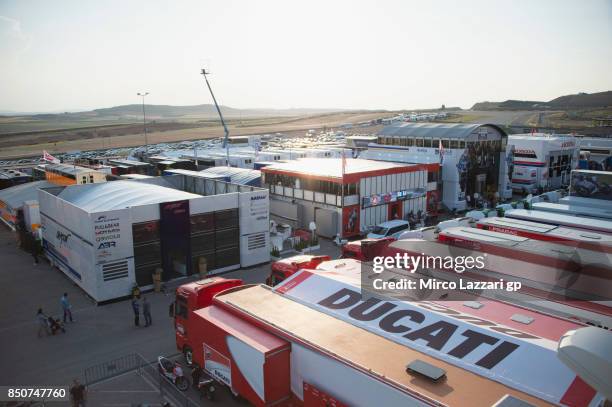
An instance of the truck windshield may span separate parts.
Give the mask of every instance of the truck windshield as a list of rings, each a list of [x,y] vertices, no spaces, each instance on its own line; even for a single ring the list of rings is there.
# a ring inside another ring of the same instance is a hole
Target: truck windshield
[[[188,319],[188,310],[187,301],[184,297],[178,296],[176,298],[175,312],[175,316],[180,317],[184,319]]]
[[[384,227],[380,226],[376,226],[372,229],[372,233],[385,236],[387,233],[388,229]]]

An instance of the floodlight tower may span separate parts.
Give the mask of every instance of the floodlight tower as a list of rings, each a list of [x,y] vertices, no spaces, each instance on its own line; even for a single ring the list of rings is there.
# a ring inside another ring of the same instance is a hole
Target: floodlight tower
[[[208,80],[207,81],[207,76],[211,73],[205,69],[201,69],[201,73],[204,77],[208,88],[212,97],[214,103],[224,129],[225,136],[224,141],[224,146],[226,150],[226,166],[228,167],[230,166],[229,161],[229,131],[227,127],[218,104]]]
[[[150,94],[149,93],[149,92],[138,92],[137,95],[141,97],[142,97],[142,103],[143,119],[143,123],[145,142],[145,156],[149,157],[148,156],[148,141],[146,125],[145,101],[145,97]]]

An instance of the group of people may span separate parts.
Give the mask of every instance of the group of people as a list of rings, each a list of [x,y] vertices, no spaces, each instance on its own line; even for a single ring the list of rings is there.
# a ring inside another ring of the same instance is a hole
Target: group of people
[[[45,314],[42,308],[39,308],[36,315],[38,326],[38,336],[39,338],[46,334],[46,336],[57,334],[59,332],[65,333],[65,324],[67,321],[74,322],[71,310],[72,306],[68,298],[68,293],[64,293],[60,299],[60,303],[63,313],[63,321],[57,318]]]
[[[419,208],[416,215],[415,215],[413,211],[410,211],[406,216],[406,220],[409,222],[411,230],[415,229],[417,225],[419,226],[421,225],[426,226],[424,216],[423,218],[423,213]]]
[[[134,315],[134,324],[136,327],[140,326],[140,309],[142,304],[142,313],[144,317],[145,321],[145,327],[149,327],[152,323],[151,310],[151,305],[145,295],[141,299],[139,295],[135,295],[132,300],[131,304]]]

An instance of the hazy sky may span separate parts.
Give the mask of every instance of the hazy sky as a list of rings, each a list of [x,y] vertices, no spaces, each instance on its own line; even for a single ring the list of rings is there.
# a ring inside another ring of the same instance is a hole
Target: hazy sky
[[[469,107],[476,101],[514,99],[547,100],[563,94],[612,90],[612,0],[412,1],[339,1],[335,0],[269,1],[126,1],[0,0],[0,110],[27,111],[54,111],[95,108],[140,102],[135,93],[149,90],[148,104],[199,104],[212,102],[199,71],[204,63],[210,68],[212,85],[220,104],[241,108],[262,107],[282,108],[295,107],[373,108],[395,109],[436,107],[440,105]]]

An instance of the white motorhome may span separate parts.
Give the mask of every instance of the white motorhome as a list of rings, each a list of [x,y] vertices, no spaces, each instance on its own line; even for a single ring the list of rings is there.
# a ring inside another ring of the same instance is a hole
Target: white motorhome
[[[577,140],[573,135],[555,135],[539,133],[530,134],[512,135],[508,137],[508,152],[512,154],[512,167],[510,172],[513,190],[520,191],[534,192],[540,189],[547,190],[559,188],[569,185],[571,170],[577,167],[580,151]]]

